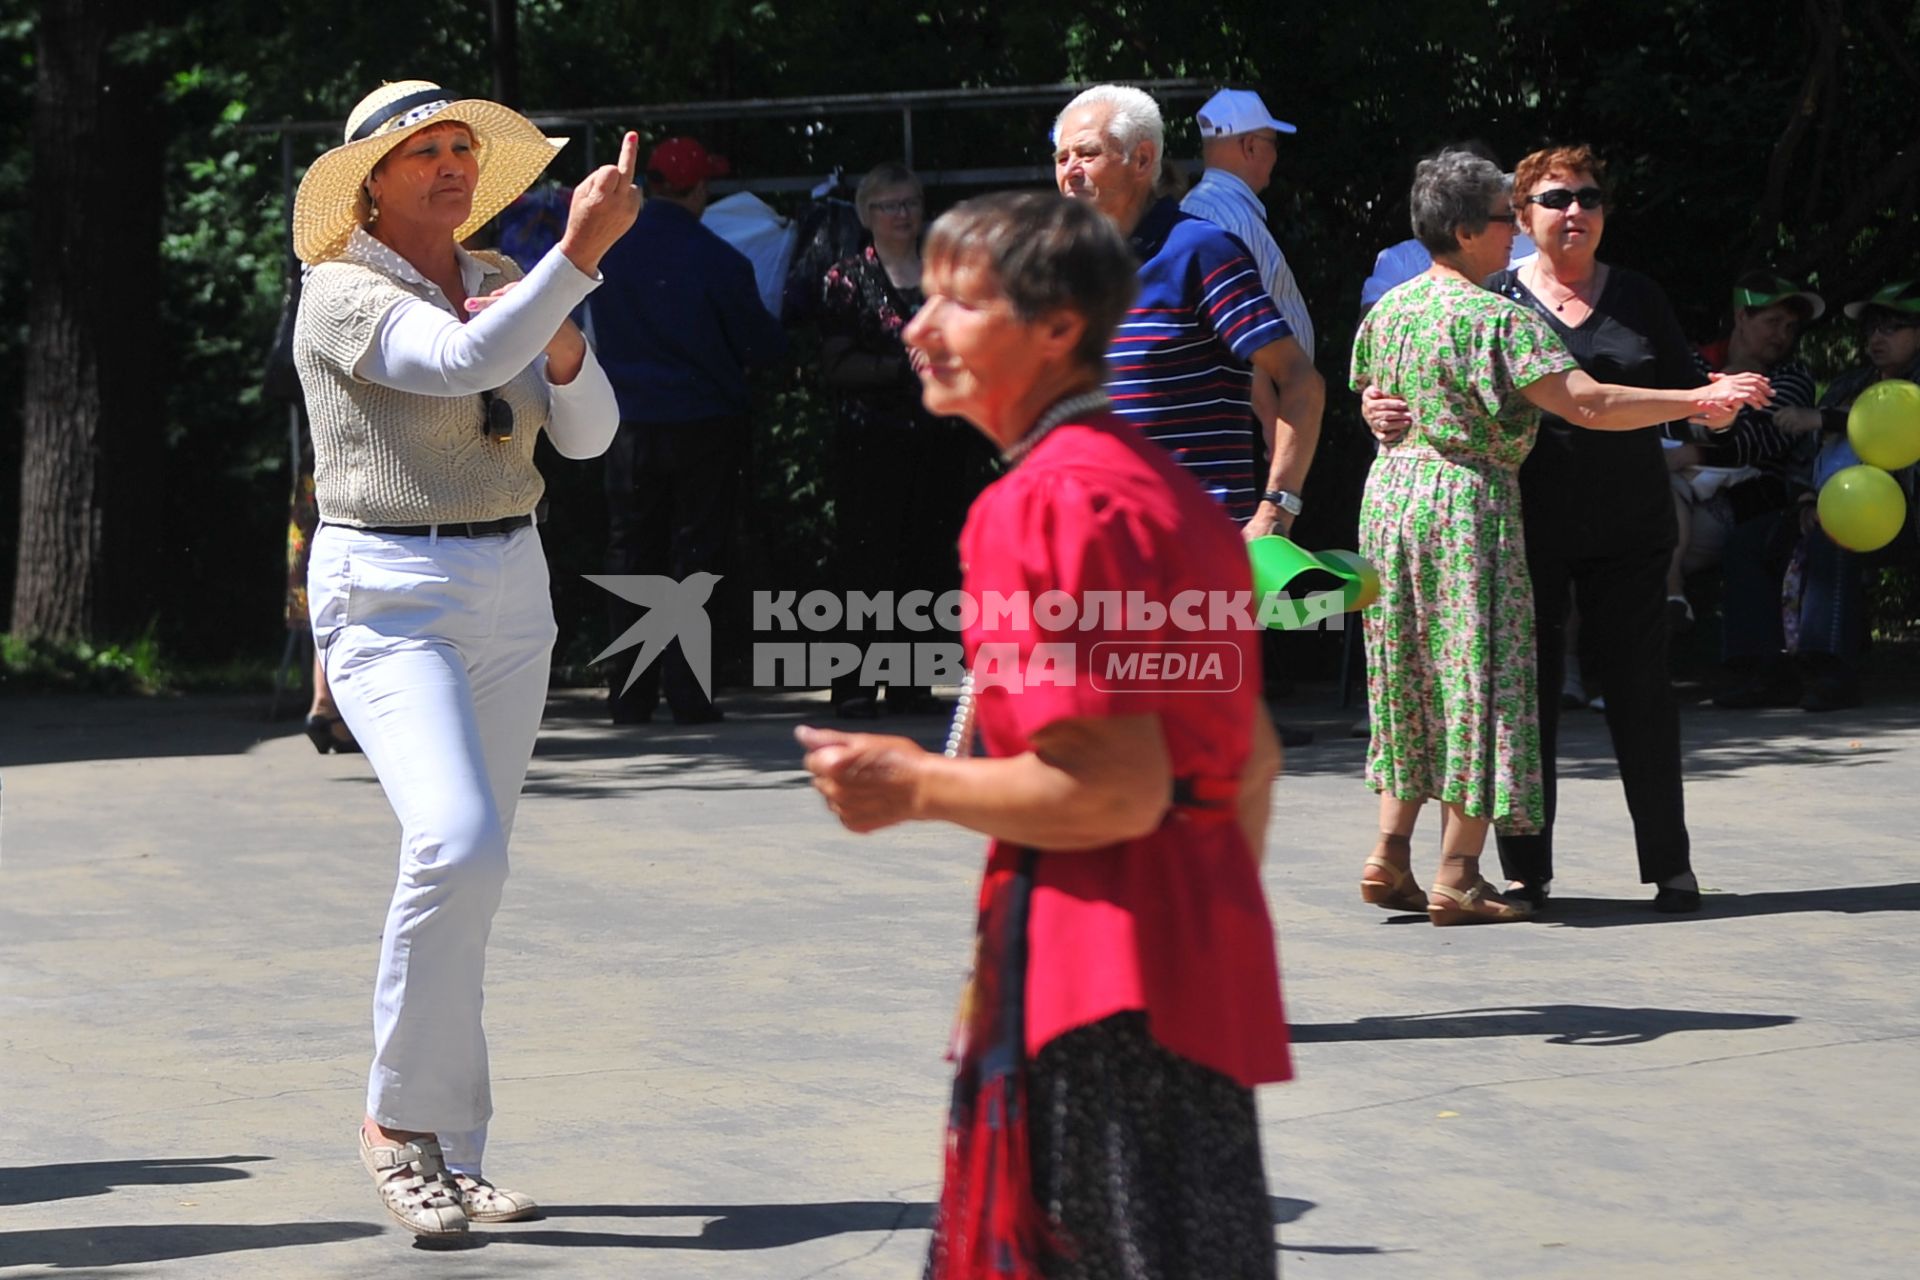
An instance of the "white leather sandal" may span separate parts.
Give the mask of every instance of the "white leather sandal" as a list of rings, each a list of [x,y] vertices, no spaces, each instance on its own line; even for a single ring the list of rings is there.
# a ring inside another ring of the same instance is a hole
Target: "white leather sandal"
[[[499,1223],[520,1221],[538,1217],[541,1211],[537,1202],[523,1193],[499,1188],[485,1179],[462,1173],[453,1173],[451,1177],[457,1188],[461,1205],[467,1218],[480,1223]]]
[[[447,1171],[437,1139],[427,1135],[397,1147],[374,1144],[363,1126],[359,1142],[362,1161],[374,1180],[385,1208],[400,1225],[423,1239],[446,1241],[464,1237],[469,1229],[461,1191]]]

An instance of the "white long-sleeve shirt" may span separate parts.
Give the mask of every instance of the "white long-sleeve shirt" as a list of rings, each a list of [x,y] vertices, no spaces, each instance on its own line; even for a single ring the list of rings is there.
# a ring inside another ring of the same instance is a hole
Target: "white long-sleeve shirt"
[[[580,271],[558,248],[549,251],[515,288],[463,324],[452,301],[405,259],[361,229],[356,229],[344,254],[396,277],[429,286],[436,301],[410,297],[388,308],[367,351],[353,371],[365,381],[417,394],[452,397],[496,390],[528,366],[538,366],[549,403],[547,434],[565,458],[592,458],[604,453],[618,428],[619,414],[612,386],[589,345],[578,375],[566,384],[547,380],[545,347],[566,317],[603,281]],[[457,245],[455,251],[466,293],[474,297],[485,273],[484,265]]]

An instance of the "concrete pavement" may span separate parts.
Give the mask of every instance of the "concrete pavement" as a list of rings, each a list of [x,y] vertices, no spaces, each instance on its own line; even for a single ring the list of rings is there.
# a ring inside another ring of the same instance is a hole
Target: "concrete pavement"
[[[589,694],[556,695],[518,820],[514,871],[491,947],[488,1017],[497,1095],[488,1173],[549,1205],[546,1221],[476,1230],[480,1248],[429,1254],[387,1224],[352,1150],[364,1087],[371,974],[392,873],[395,826],[362,758],[316,755],[290,724],[265,724],[256,699],[0,701],[0,1277],[640,1276],[782,1280],[917,1276],[938,1181],[946,1024],[966,960],[979,839],[923,826],[858,839],[832,824],[804,782],[789,732],[817,702],[760,700],[716,727],[611,729]],[[1909,1100],[1920,1075],[1920,862],[1914,838],[1920,704],[1821,716],[1688,710],[1689,811],[1708,910],[1679,920],[1647,913],[1598,716],[1569,718],[1556,903],[1549,923],[1444,931],[1363,908],[1354,883],[1376,824],[1346,715],[1327,705],[1289,712],[1323,730],[1279,784],[1267,885],[1278,921],[1300,1079],[1260,1095],[1284,1274],[1333,1280],[1494,1277],[1908,1277],[1920,1270],[1920,1119]],[[931,745],[945,726],[922,718],[899,723]],[[1438,832],[1416,840],[1424,881]]]

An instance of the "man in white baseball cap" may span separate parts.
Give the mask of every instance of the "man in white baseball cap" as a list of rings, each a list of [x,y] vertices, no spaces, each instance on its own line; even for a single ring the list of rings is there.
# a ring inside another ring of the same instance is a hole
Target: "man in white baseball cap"
[[[1182,201],[1182,211],[1215,223],[1242,241],[1251,252],[1265,286],[1304,350],[1313,353],[1314,335],[1308,309],[1284,255],[1267,227],[1267,212],[1258,195],[1269,185],[1277,159],[1277,135],[1296,133],[1295,125],[1274,118],[1256,92],[1223,88],[1202,106],[1195,116],[1202,138],[1206,173]]]

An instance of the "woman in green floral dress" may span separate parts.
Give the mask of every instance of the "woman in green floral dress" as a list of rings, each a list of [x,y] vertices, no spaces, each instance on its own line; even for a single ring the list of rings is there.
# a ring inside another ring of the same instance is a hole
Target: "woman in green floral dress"
[[[1740,375],[1686,391],[1649,390],[1597,383],[1582,371],[1543,318],[1477,283],[1506,265],[1516,224],[1507,178],[1492,163],[1466,152],[1448,151],[1419,163],[1411,196],[1413,232],[1434,257],[1432,269],[1386,294],[1361,324],[1353,352],[1353,387],[1376,386],[1407,401],[1412,421],[1404,436],[1382,448],[1370,472],[1361,512],[1361,550],[1379,569],[1382,594],[1364,615],[1373,732],[1366,777],[1381,796],[1380,840],[1362,872],[1362,899],[1393,910],[1426,911],[1436,925],[1523,919],[1526,907],[1495,894],[1477,869],[1489,825],[1519,833],[1537,829],[1544,817],[1534,666],[1533,603],[1526,563],[1517,470],[1532,446],[1542,408],[1590,429],[1628,431],[1694,413],[1710,426],[1726,427],[1741,404],[1766,404],[1768,384],[1756,375]],[[1428,896],[1410,874],[1410,838],[1421,807],[1431,797],[1443,805],[1442,860]]]

